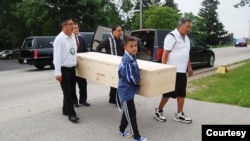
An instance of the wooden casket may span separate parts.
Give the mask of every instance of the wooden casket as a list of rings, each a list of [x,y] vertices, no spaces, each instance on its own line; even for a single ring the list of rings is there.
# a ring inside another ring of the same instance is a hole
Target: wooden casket
[[[117,89],[118,81],[118,69],[121,58],[120,56],[116,56],[102,53],[94,52],[88,52],[84,53],[77,53],[77,62],[78,66],[76,68],[76,75],[83,78],[97,82],[102,83],[109,86],[116,87]],[[139,95],[150,98],[151,97],[160,95],[167,92],[173,91],[175,87],[176,71],[176,67],[174,66],[154,62],[146,61],[138,59],[137,61],[139,66],[141,79],[141,87],[138,93]]]

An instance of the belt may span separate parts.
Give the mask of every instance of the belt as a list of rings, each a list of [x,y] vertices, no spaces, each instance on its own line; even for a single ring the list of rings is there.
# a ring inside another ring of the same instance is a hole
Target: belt
[[[75,66],[69,67],[62,66],[61,68],[67,69],[71,69],[75,68]]]

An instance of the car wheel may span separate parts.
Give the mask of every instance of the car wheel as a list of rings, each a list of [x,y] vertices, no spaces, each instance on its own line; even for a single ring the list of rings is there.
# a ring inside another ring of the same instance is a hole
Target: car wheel
[[[36,65],[34,66],[38,69],[44,69],[45,66],[43,65]]]
[[[215,56],[213,55],[212,54],[209,58],[208,63],[208,67],[213,67],[214,65],[215,60]]]
[[[54,65],[52,63],[50,66],[51,69],[54,69]]]

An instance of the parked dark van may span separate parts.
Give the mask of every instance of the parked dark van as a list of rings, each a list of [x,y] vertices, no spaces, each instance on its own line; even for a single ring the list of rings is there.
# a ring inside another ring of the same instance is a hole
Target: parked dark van
[[[142,29],[140,30],[133,30],[130,35],[139,38],[142,45],[139,49],[137,55],[138,59],[140,59],[152,61],[157,62],[161,62],[161,59],[163,50],[163,46],[165,37],[170,31],[171,30],[157,29]],[[190,51],[190,56],[192,67],[197,67],[204,66],[211,67],[214,65],[215,59],[215,55],[214,53],[209,46],[206,45],[196,38],[194,36],[188,35],[190,39],[191,48]]]
[[[47,65],[48,65],[52,68],[54,68],[53,61],[53,42],[55,38],[55,36],[32,36],[25,38],[22,45],[20,49],[20,53],[19,58],[18,60],[20,64],[28,64],[33,65],[38,69],[42,69]]]

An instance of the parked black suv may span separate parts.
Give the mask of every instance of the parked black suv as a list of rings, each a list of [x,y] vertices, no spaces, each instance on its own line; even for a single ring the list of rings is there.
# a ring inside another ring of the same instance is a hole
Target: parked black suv
[[[53,42],[56,36],[31,36],[24,39],[22,46],[20,50],[20,54],[18,60],[20,64],[28,64],[33,65],[38,69],[42,69],[47,65],[49,65],[52,69],[54,68],[53,61]],[[82,36],[85,38],[87,46],[88,51],[92,50],[91,49],[92,44],[94,35],[94,32],[80,32],[80,36]]]
[[[42,69],[47,65],[48,65],[52,68],[54,68],[53,61],[53,42],[55,38],[55,36],[31,36],[26,38],[25,38],[21,48],[20,51],[19,59],[18,60],[20,64],[28,64],[33,65],[38,69]]]
[[[142,30],[137,30],[131,31],[131,36],[135,36],[135,37],[139,38],[142,45],[143,46],[139,48],[137,55],[138,59],[149,60],[149,61],[160,62],[161,60],[163,49],[164,39],[166,35],[170,32],[170,30],[158,29],[140,29]],[[215,55],[211,48],[203,43],[199,40],[193,36],[189,35],[191,45],[190,56],[192,67],[197,67],[204,66],[211,67],[214,65],[215,59]]]

